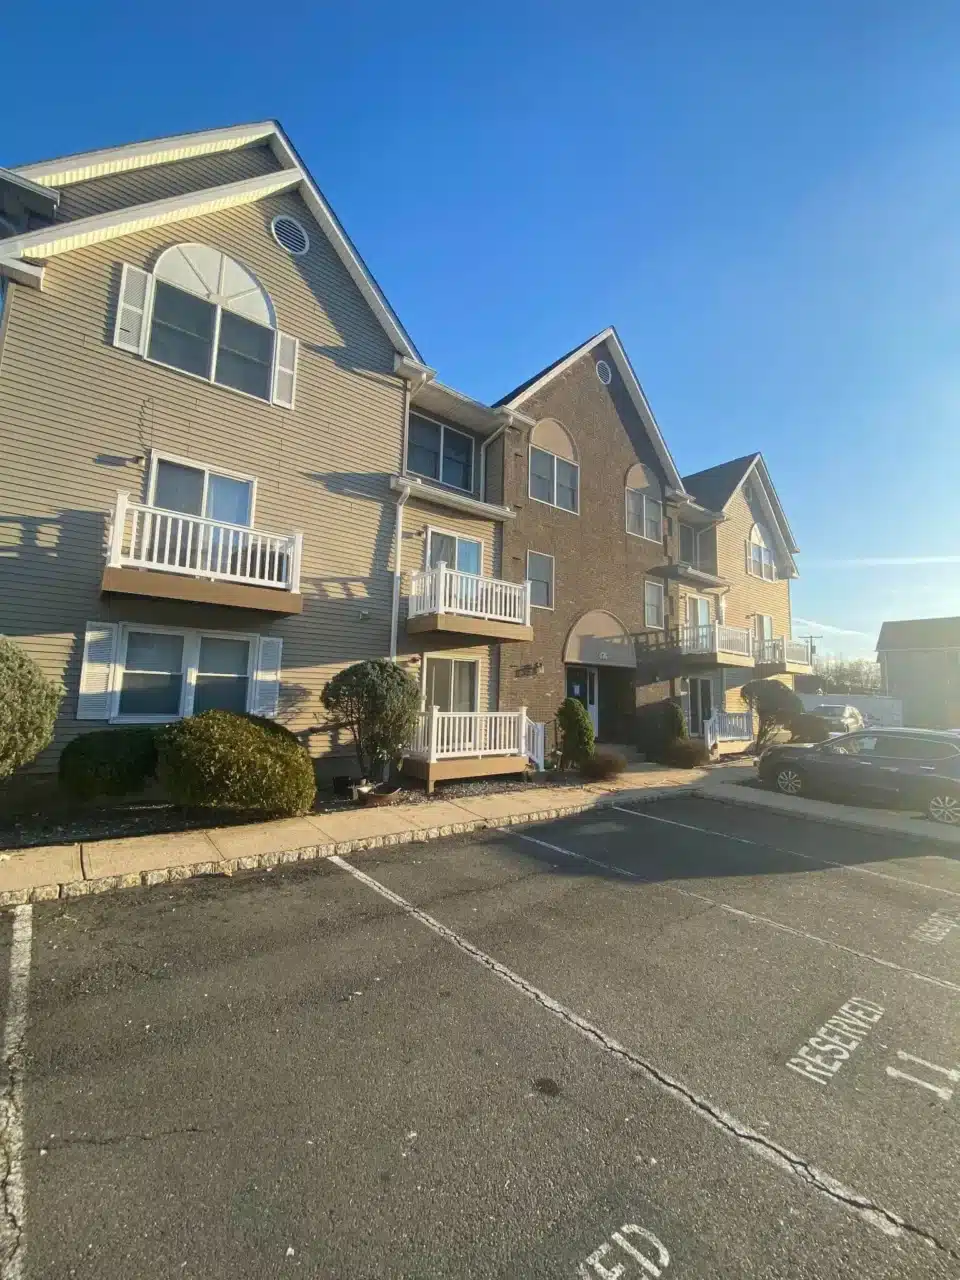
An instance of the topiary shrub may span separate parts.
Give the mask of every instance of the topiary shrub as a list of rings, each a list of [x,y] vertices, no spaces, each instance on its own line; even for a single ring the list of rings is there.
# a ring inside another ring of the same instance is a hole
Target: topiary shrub
[[[239,713],[242,718],[291,744],[301,745],[300,740],[294,733],[285,726],[272,719],[256,715],[252,713]]]
[[[709,752],[704,742],[700,739],[689,738],[687,739],[676,739],[667,745],[662,758],[662,763],[677,768],[694,768],[709,763]]]
[[[756,714],[758,722],[755,750],[759,753],[778,729],[784,728],[804,713],[803,703],[792,690],[776,679],[751,680],[742,686],[741,697],[749,709]]]
[[[59,783],[64,790],[76,799],[87,800],[105,796],[120,796],[142,791],[147,782],[156,776],[158,756],[154,729],[146,727],[125,727],[112,730],[102,730],[80,735],[67,744],[59,759]]]
[[[586,759],[593,753],[595,737],[589,714],[580,699],[568,697],[561,704],[556,714],[561,767],[581,766]]]
[[[672,742],[687,739],[687,727],[681,706],[671,698],[639,706],[636,715],[636,737],[638,749],[651,761],[663,761],[665,753]]]
[[[157,733],[160,778],[171,799],[182,806],[253,810],[276,815],[301,814],[311,809],[317,792],[312,761],[304,748],[289,731],[277,732],[278,726],[264,727],[251,717],[213,709],[166,726]]]
[[[791,742],[815,743],[826,741],[830,736],[832,726],[823,718],[811,713],[805,713],[798,716],[789,723],[788,727],[791,733]]]
[[[322,705],[331,715],[331,727],[347,727],[351,731],[361,772],[364,777],[375,778],[388,763],[397,768],[412,739],[420,712],[421,696],[417,681],[393,661],[378,659],[356,663],[340,672],[326,684],[321,694]]]
[[[62,687],[47,678],[38,665],[8,638],[0,636],[0,777],[6,777],[19,767],[33,760],[52,740],[56,718],[63,695]]]
[[[580,763],[580,772],[583,777],[592,780],[599,781],[609,779],[625,771],[626,767],[626,759],[616,751],[601,748],[596,750]]]

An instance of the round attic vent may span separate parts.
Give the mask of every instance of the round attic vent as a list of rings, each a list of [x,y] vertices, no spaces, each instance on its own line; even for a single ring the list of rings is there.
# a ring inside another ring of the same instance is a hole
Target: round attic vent
[[[599,379],[604,385],[609,385],[612,380],[612,372],[608,363],[603,360],[598,360],[596,364],[596,372]]]
[[[309,238],[305,229],[300,222],[288,215],[279,215],[272,221],[272,232],[278,244],[290,253],[299,256],[305,254],[309,248]]]

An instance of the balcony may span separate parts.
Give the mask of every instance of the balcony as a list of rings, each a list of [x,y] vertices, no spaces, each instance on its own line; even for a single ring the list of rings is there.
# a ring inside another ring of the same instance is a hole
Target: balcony
[[[808,640],[796,640],[781,637],[756,642],[756,666],[762,669],[760,675],[787,674],[806,674],[812,672],[812,642]]]
[[[638,663],[655,667],[663,678],[693,670],[723,666],[749,668],[754,666],[754,639],[750,629],[729,626],[721,622],[702,625],[673,628],[663,631],[643,633],[635,637]]]
[[[282,535],[132,502],[128,493],[119,492],[113,513],[106,563],[100,588],[104,592],[217,604],[285,614],[302,613],[302,596],[300,592],[302,533]]]
[[[403,771],[426,781],[428,794],[432,792],[436,781],[467,777],[522,773],[532,764],[542,770],[544,762],[545,725],[528,719],[525,708],[509,712],[443,712],[433,706],[421,714],[413,739],[404,757]]]
[[[528,641],[533,639],[529,582],[515,583],[450,569],[442,563],[434,568],[415,572],[412,577],[407,624],[408,634],[431,633],[455,633],[504,641]]]

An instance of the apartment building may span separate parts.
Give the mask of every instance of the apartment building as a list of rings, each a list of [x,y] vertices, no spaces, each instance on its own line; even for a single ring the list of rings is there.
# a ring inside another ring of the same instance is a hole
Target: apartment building
[[[877,655],[880,666],[883,693],[901,699],[903,704],[903,723],[913,726],[943,729],[960,729],[960,617],[940,617],[883,622],[877,643]]]

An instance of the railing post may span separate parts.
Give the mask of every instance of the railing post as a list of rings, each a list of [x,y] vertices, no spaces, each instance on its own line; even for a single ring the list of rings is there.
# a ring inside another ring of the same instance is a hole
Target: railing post
[[[524,589],[524,625],[529,627],[531,624],[531,584],[530,580],[525,580],[523,585]]]
[[[108,553],[108,566],[113,567],[121,567],[122,550],[127,511],[130,495],[128,491],[118,491],[110,533]]]
[[[427,727],[428,738],[427,747],[427,753],[428,761],[433,762],[437,761],[438,740],[438,725],[439,709],[437,705],[432,705],[429,712]]]
[[[445,562],[441,561],[437,564],[435,589],[437,590],[436,612],[441,613],[445,612],[446,588],[446,582],[448,570]]]
[[[526,738],[527,716],[527,710],[526,706],[520,706],[518,713],[518,729],[519,735],[518,754],[526,756]]]
[[[301,572],[303,537],[303,531],[296,531],[293,536],[293,544],[289,577],[289,590],[294,593],[299,593]]]

